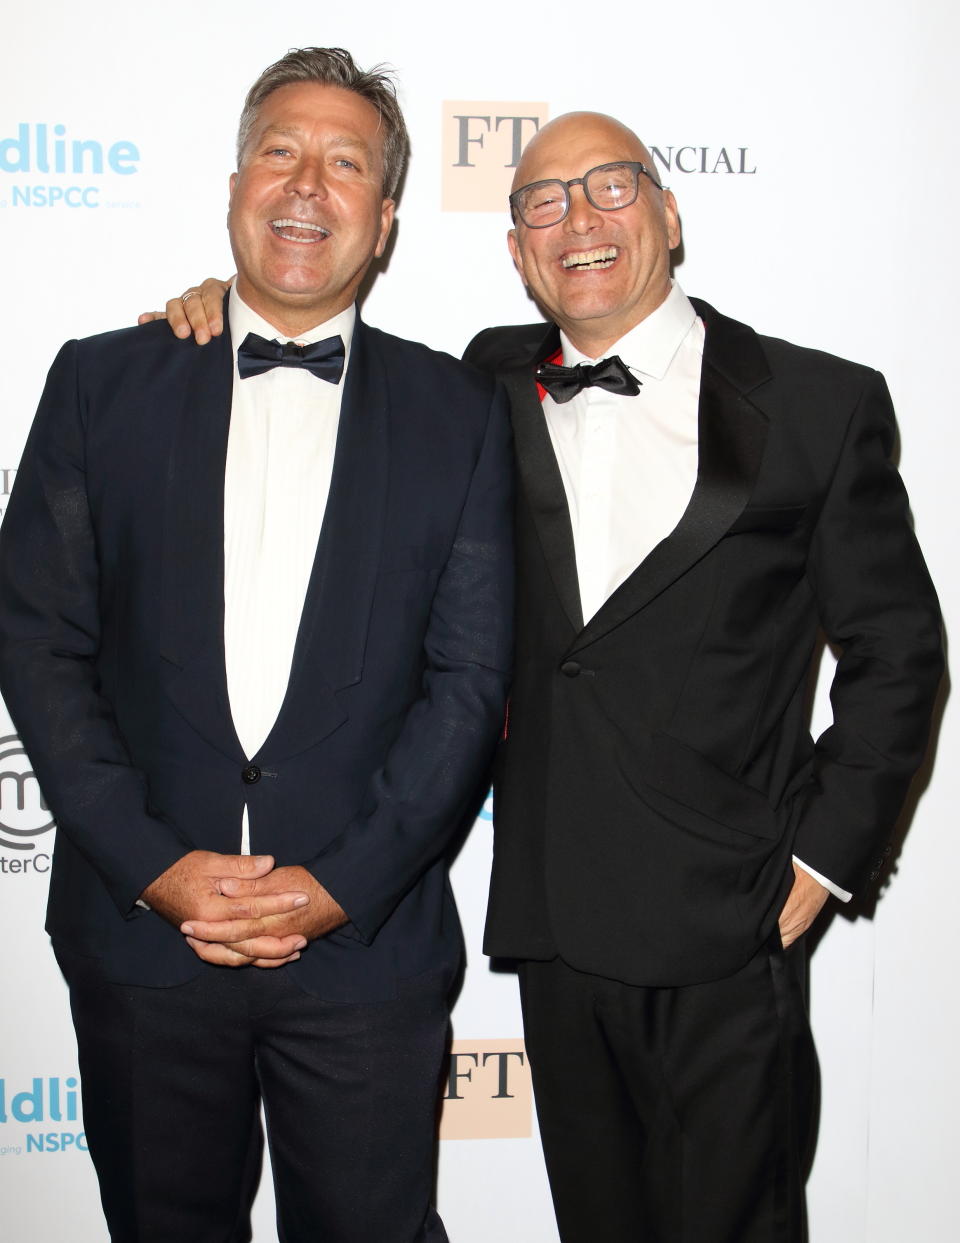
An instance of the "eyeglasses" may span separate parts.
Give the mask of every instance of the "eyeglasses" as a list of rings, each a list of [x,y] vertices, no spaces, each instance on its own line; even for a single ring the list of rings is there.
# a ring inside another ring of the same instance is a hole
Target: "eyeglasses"
[[[527,184],[508,196],[514,221],[519,218],[526,227],[534,229],[548,227],[563,221],[570,209],[570,186],[581,185],[586,199],[594,208],[604,211],[618,210],[632,205],[638,197],[640,174],[648,177],[659,190],[664,188],[651,171],[641,162],[613,162],[592,168],[579,177],[566,181],[559,179],[549,179]]]

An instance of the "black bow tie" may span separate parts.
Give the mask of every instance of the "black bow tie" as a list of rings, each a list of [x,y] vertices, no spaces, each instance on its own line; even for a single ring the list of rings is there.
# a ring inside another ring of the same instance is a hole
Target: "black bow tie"
[[[341,336],[337,335],[313,344],[302,346],[292,343],[281,344],[278,340],[269,341],[254,333],[248,333],[238,349],[238,370],[241,380],[261,374],[275,367],[303,367],[316,376],[337,385],[343,373],[345,358],[345,348]]]
[[[556,403],[563,404],[569,401],[585,387],[596,386],[622,396],[636,396],[640,391],[641,385],[618,356],[610,356],[593,365],[579,364],[569,367],[548,363],[542,363],[537,372],[537,380]]]

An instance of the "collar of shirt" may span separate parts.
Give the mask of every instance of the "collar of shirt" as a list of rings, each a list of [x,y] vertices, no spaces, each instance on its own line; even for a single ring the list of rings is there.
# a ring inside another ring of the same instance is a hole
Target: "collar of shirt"
[[[663,303],[619,340],[610,346],[603,354],[604,359],[617,354],[632,371],[662,380],[696,319],[696,311],[676,281],[671,281],[671,289]],[[564,365],[573,366],[579,363],[593,363],[599,360],[587,356],[576,349],[562,330],[561,339]]]
[[[351,346],[356,319],[356,306],[353,304],[332,318],[292,338],[281,332],[264,319],[244,302],[233,287],[230,293],[228,313],[230,332],[234,350],[234,366],[236,370],[236,350],[249,332],[253,332],[268,340],[278,340],[283,343],[294,341],[299,344],[311,344],[339,334],[343,340],[345,351],[345,364],[339,387],[342,387],[349,363]]]

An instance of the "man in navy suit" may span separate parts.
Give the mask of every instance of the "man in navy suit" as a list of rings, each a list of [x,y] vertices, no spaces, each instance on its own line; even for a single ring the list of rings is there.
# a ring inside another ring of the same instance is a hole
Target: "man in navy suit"
[[[282,1237],[288,1243],[410,1243],[447,1238],[430,1201],[437,1088],[447,1032],[446,996],[460,959],[460,931],[442,857],[482,780],[503,711],[509,664],[512,581],[509,421],[491,382],[447,357],[366,327],[355,311],[356,290],[389,235],[408,140],[391,81],[336,49],[301,49],[266,70],[246,98],[230,192],[229,230],[238,272],[223,336],[207,349],[173,338],[163,324],[68,343],[54,362],[5,519],[0,557],[0,670],[4,694],[60,825],[46,923],[70,988],[83,1079],[85,1124],[113,1240],[182,1243],[249,1238],[248,1204],[259,1156],[259,1107],[265,1105]]]

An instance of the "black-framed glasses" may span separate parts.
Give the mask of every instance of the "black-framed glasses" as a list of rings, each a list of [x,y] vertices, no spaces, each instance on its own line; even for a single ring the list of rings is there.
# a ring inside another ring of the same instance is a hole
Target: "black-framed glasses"
[[[535,229],[548,227],[563,221],[570,209],[570,187],[580,184],[589,203],[598,210],[615,211],[632,205],[638,197],[640,175],[648,177],[659,190],[664,188],[652,171],[642,163],[634,161],[618,161],[594,167],[579,177],[566,181],[559,179],[541,180],[521,187],[508,196],[514,222],[519,218],[526,227]]]

